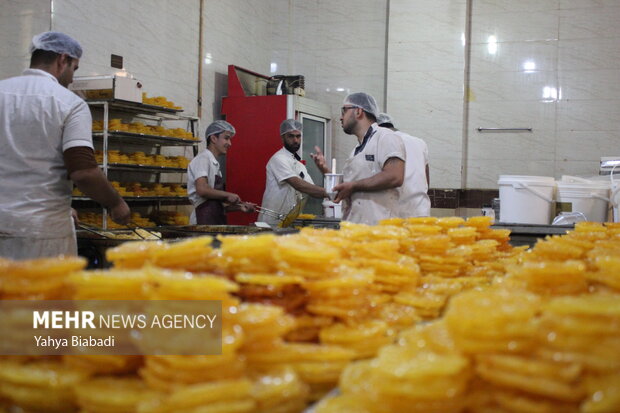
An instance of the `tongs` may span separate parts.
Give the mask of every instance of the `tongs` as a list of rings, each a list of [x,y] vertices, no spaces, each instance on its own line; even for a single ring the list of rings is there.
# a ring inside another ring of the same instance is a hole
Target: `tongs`
[[[145,228],[140,226],[133,221],[129,221],[129,223],[125,225],[142,239],[146,239],[145,237],[140,234],[137,230],[137,229],[141,229],[156,238],[160,240],[163,238],[157,233],[153,231],[151,231]]]
[[[98,230],[100,228],[94,229],[97,228],[83,223],[79,223],[78,226],[78,227],[87,231],[95,234],[103,238],[110,238],[109,236],[104,233],[103,233]]]
[[[272,218],[279,219],[277,220],[281,221],[285,218],[285,214],[281,214],[276,211],[262,207],[257,205],[255,208],[256,211]]]

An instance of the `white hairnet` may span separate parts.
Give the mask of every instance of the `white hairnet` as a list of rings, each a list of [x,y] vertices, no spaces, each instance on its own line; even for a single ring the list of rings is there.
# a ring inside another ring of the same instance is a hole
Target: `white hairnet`
[[[294,119],[286,119],[281,123],[280,128],[280,135],[283,135],[289,132],[297,130],[301,132],[302,130],[302,123]]]
[[[377,118],[379,112],[378,107],[376,101],[373,96],[362,92],[350,94],[344,99],[344,105],[348,105],[358,107]]]
[[[377,122],[379,126],[383,125],[384,124],[391,124],[393,128],[394,124],[394,122],[391,116],[386,113],[380,113],[377,117]]]
[[[232,124],[223,120],[217,120],[208,125],[205,133],[205,137],[207,138],[212,135],[218,135],[223,132],[228,131],[234,135],[236,133],[235,129]]]
[[[66,54],[73,58],[78,59],[82,57],[82,49],[80,45],[76,40],[61,32],[47,31],[34,36],[30,48],[30,54],[36,50],[42,50],[49,51],[60,54]]]

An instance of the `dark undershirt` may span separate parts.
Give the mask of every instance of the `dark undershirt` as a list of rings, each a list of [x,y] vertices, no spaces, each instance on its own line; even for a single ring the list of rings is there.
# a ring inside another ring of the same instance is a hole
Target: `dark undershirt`
[[[365,135],[361,144],[355,148],[354,156],[356,155],[363,150],[365,146],[370,139],[374,134],[377,131],[373,131],[372,125]]]
[[[74,171],[96,168],[98,165],[94,155],[94,152],[92,148],[81,146],[70,148],[63,152],[64,163],[68,173],[68,178]]]

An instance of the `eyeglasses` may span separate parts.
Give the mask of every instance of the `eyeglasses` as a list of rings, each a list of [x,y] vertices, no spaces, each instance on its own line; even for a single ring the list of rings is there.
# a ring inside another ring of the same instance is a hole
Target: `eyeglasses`
[[[356,106],[343,106],[341,109],[341,115],[344,115],[347,110],[352,109],[358,109],[358,107]]]

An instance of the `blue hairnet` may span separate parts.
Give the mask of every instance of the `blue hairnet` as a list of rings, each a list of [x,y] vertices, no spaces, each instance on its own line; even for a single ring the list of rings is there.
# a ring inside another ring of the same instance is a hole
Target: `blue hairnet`
[[[30,48],[30,54],[36,50],[42,50],[54,52],[58,54],[66,54],[73,58],[78,59],[82,57],[82,49],[80,45],[76,40],[61,32],[47,31],[34,36]]]
[[[383,124],[390,124],[393,126],[394,126],[394,122],[391,116],[386,113],[380,113],[377,117],[377,122],[380,127]]]
[[[212,135],[218,135],[223,132],[231,132],[234,136],[235,132],[235,127],[229,123],[224,120],[216,120],[207,127],[207,131],[205,132],[205,136],[207,139]]]
[[[280,128],[280,135],[283,135],[289,132],[297,130],[301,132],[302,130],[302,123],[294,119],[286,119],[281,123]]]
[[[378,106],[374,97],[366,93],[359,92],[357,93],[349,94],[344,101],[344,105],[348,105],[360,108],[365,112],[372,114],[376,119],[379,113]]]

